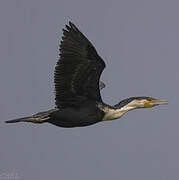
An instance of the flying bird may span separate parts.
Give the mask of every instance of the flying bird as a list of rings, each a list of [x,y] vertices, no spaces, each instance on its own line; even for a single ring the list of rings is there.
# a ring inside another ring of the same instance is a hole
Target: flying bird
[[[95,48],[89,40],[85,36],[73,23],[69,22],[69,23],[63,31],[63,35],[62,40],[60,44],[60,56],[55,68],[54,76],[55,90],[55,101],[56,107],[50,110],[38,113],[34,115],[17,119],[6,121],[6,123],[26,122],[39,123],[50,123],[57,126],[67,128],[87,126],[103,121],[118,119],[127,112],[134,109],[145,108],[150,108],[162,104],[167,104],[166,100],[152,98],[143,96],[139,97],[131,97],[123,100],[117,104],[113,106],[107,104],[103,102],[100,92],[101,89],[105,87],[104,83],[100,81],[100,77],[105,67],[105,64],[103,60],[98,54]]]

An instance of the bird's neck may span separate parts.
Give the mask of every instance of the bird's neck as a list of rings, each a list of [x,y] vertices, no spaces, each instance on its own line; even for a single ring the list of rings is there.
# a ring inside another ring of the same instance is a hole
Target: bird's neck
[[[115,107],[110,106],[106,105],[101,105],[100,107],[105,113],[105,114],[103,118],[104,121],[108,120],[112,120],[120,118],[122,116],[127,112],[131,110],[136,109],[136,107],[128,105],[124,106],[119,108],[115,106]]]

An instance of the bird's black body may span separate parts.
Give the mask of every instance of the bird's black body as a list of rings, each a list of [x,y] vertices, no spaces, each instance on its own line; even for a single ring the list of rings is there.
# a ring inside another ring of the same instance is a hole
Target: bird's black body
[[[92,101],[85,101],[78,107],[68,107],[61,110],[55,111],[50,114],[50,119],[47,121],[57,126],[69,128],[70,127],[75,127],[86,126],[94,124],[101,121],[104,116],[104,112],[99,109],[96,105],[96,102]]]
[[[63,35],[62,40],[60,44],[60,57],[55,68],[54,80],[55,84],[55,100],[56,108],[48,111],[38,113],[32,116],[22,118],[8,121],[5,122],[9,123],[22,122],[26,122],[41,123],[48,122],[57,126],[69,128],[72,127],[77,127],[86,126],[94,124],[103,120],[109,120],[116,119],[120,117],[126,112],[132,109],[140,108],[145,107],[152,107],[155,103],[161,104],[165,101],[153,103],[154,98],[140,97],[133,97],[122,101],[114,106],[114,107],[104,104],[101,97],[100,89],[105,87],[104,83],[100,82],[100,77],[105,67],[105,64],[90,41],[83,35],[75,25],[69,22],[69,27],[67,24],[65,29],[63,29]],[[151,100],[153,104],[149,104]]]

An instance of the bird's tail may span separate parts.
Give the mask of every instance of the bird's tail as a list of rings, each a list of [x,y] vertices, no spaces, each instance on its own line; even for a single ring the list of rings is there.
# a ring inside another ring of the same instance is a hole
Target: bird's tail
[[[5,123],[11,123],[24,122],[29,121],[31,117],[23,117],[25,118],[21,118],[10,120],[5,121]]]
[[[16,119],[5,121],[5,123],[10,123],[25,122],[40,123],[49,122],[47,121],[51,118],[50,117],[49,115],[53,112],[57,110],[55,109],[51,109],[53,110],[43,111],[45,112],[40,112],[34,115],[26,117]]]

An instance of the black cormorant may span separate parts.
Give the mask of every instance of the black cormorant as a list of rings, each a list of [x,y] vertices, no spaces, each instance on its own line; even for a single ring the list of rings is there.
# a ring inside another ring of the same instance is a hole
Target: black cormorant
[[[128,98],[113,106],[108,105],[103,102],[101,97],[100,90],[105,86],[103,82],[100,82],[100,78],[101,74],[105,67],[105,64],[103,60],[98,54],[95,48],[92,44],[80,31],[73,23],[69,22],[69,23],[63,31],[63,35],[62,40],[60,46],[60,57],[55,68],[54,80],[55,84],[55,91],[56,99],[55,97],[56,108],[43,112],[41,112],[31,116],[13,120],[6,121],[6,123],[25,122],[39,123],[43,123],[47,122],[53,124],[57,126],[69,128],[72,127],[78,127],[91,125],[103,121],[117,119],[121,117],[125,113],[128,111],[139,108],[147,108],[155,106],[161,104],[165,104],[168,102],[166,100],[156,99],[149,97],[132,97]]]

